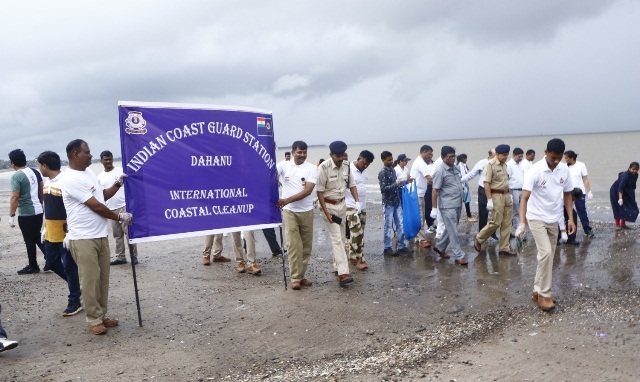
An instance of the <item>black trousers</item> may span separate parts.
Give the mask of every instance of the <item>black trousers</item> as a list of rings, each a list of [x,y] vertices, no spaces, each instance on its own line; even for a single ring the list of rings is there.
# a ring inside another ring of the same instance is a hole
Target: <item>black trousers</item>
[[[427,225],[429,227],[433,225],[435,220],[430,215],[433,207],[432,200],[432,185],[428,185],[427,190],[424,196],[424,204],[425,208],[424,214]]]
[[[22,234],[27,251],[29,265],[33,267],[38,267],[36,255],[37,255],[37,247],[39,247],[44,256],[45,252],[44,246],[41,240],[41,236],[40,232],[43,224],[43,214],[37,214],[39,215],[27,216],[18,216],[18,224]]]
[[[478,187],[478,213],[479,229],[478,233],[486,226],[488,221],[487,198],[483,187]]]
[[[273,228],[267,228],[262,230],[266,240],[267,240],[269,246],[272,253],[279,253],[281,249],[277,239],[275,229]]]

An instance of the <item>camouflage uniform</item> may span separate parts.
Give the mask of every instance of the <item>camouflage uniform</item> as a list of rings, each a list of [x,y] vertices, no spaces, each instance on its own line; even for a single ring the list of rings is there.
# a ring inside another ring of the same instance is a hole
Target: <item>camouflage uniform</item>
[[[350,260],[364,261],[363,253],[364,243],[364,233],[366,221],[366,211],[362,211],[358,214],[356,208],[347,208],[346,217],[350,232],[349,247],[350,251],[349,256]]]

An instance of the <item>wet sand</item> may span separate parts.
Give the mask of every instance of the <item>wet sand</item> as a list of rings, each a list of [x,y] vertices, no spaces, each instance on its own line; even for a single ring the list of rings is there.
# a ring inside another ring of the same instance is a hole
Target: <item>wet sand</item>
[[[478,223],[461,222],[459,229],[471,263],[467,269],[440,258],[430,249],[417,249],[414,256],[394,257],[382,256],[382,217],[375,206],[369,207],[364,249],[370,269],[364,272],[353,269],[354,283],[340,288],[334,276],[329,241],[324,225],[316,214],[313,256],[307,275],[315,284],[300,291],[284,290],[281,258],[272,258],[262,234],[256,234],[259,263],[264,276],[237,274],[232,263],[201,266],[202,239],[188,239],[139,244],[140,264],[136,266],[144,326],[138,326],[130,264],[111,268],[109,315],[120,319],[120,326],[99,337],[88,334],[83,314],[65,318],[60,314],[66,306],[66,284],[53,273],[18,276],[15,272],[26,264],[26,255],[19,228],[9,228],[4,215],[0,226],[0,296],[3,307],[2,322],[10,337],[21,342],[18,348],[0,354],[0,381],[31,381],[110,380],[119,381],[245,380],[249,381],[332,380],[375,381],[563,380],[572,381],[633,380],[640,370],[635,354],[640,343],[638,249],[640,231],[614,232],[612,224],[595,224],[596,238],[585,239],[579,231],[580,246],[559,246],[554,264],[554,295],[559,307],[552,313],[541,312],[530,298],[536,265],[535,247],[530,239],[521,257],[498,257],[496,243],[487,245],[479,255],[473,250],[472,241]],[[230,256],[230,238],[225,239],[225,256]],[[7,211],[6,198],[1,194],[0,210]]]

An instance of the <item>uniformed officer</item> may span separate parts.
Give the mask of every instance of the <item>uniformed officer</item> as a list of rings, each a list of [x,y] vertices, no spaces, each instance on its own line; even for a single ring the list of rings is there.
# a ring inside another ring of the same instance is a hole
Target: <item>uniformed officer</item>
[[[510,145],[502,144],[496,147],[496,156],[487,162],[483,171],[484,175],[484,188],[487,198],[487,210],[492,212],[491,219],[485,227],[475,236],[474,246],[477,251],[481,252],[481,245],[500,227],[499,252],[500,255],[516,256],[516,253],[510,249],[509,242],[512,224],[513,205],[509,188],[509,177],[507,171],[506,161],[510,151]]]
[[[345,285],[354,281],[350,275],[347,256],[344,245],[345,235],[345,222],[346,214],[345,191],[348,188],[355,201],[355,208],[359,214],[361,209],[355,181],[349,165],[346,161],[347,157],[347,145],[341,141],[335,141],[330,144],[330,160],[325,161],[319,166],[318,171],[316,189],[319,203],[331,238],[334,261],[334,265],[337,269],[339,285]]]

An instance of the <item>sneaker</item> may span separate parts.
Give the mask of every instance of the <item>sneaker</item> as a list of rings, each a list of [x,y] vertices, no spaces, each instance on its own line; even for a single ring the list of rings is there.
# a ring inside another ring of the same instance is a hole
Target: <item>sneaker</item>
[[[108,328],[110,328],[115,327],[119,325],[119,319],[105,318],[103,320],[103,325]]]
[[[135,265],[139,264],[138,263],[138,261],[137,256],[131,256],[131,263]]]
[[[208,266],[211,264],[210,257],[208,256],[204,256],[203,259],[203,265]]]
[[[40,269],[38,266],[34,267],[27,265],[26,267],[18,271],[17,274],[21,275],[28,274],[40,273]]]
[[[245,273],[247,269],[246,268],[246,264],[243,262],[239,262],[241,263],[237,263],[236,270],[239,273]]]
[[[396,252],[396,255],[411,255],[414,253],[411,249],[407,247],[404,247],[400,249]]]
[[[213,256],[211,262],[216,263],[218,262],[223,263],[229,262],[232,261],[228,258],[223,256]]]
[[[108,331],[107,330],[104,324],[100,323],[92,326],[89,326],[88,330],[91,334],[98,335],[102,335],[106,333]]]
[[[50,272],[52,271],[48,264],[45,261],[45,264],[43,268],[43,272]]]
[[[435,225],[433,225],[431,226],[426,229],[426,233],[428,233],[432,234],[436,232],[437,228]]]
[[[112,261],[111,260],[110,265],[120,265],[127,264],[127,261],[125,260],[120,259],[116,259]]]
[[[389,248],[385,248],[383,252],[383,255],[394,256],[397,254],[392,250],[394,249]]]
[[[18,346],[18,342],[4,338],[0,338],[0,352],[4,352],[3,351],[12,349]]]
[[[590,229],[585,231],[585,236],[592,238],[595,236],[592,229]]]
[[[261,270],[258,266],[258,265],[254,263],[247,269],[247,273],[251,274],[252,275],[260,276],[261,274]]]
[[[62,315],[65,316],[72,316],[82,311],[83,309],[82,305],[78,302],[69,302],[67,308],[63,311]]]

